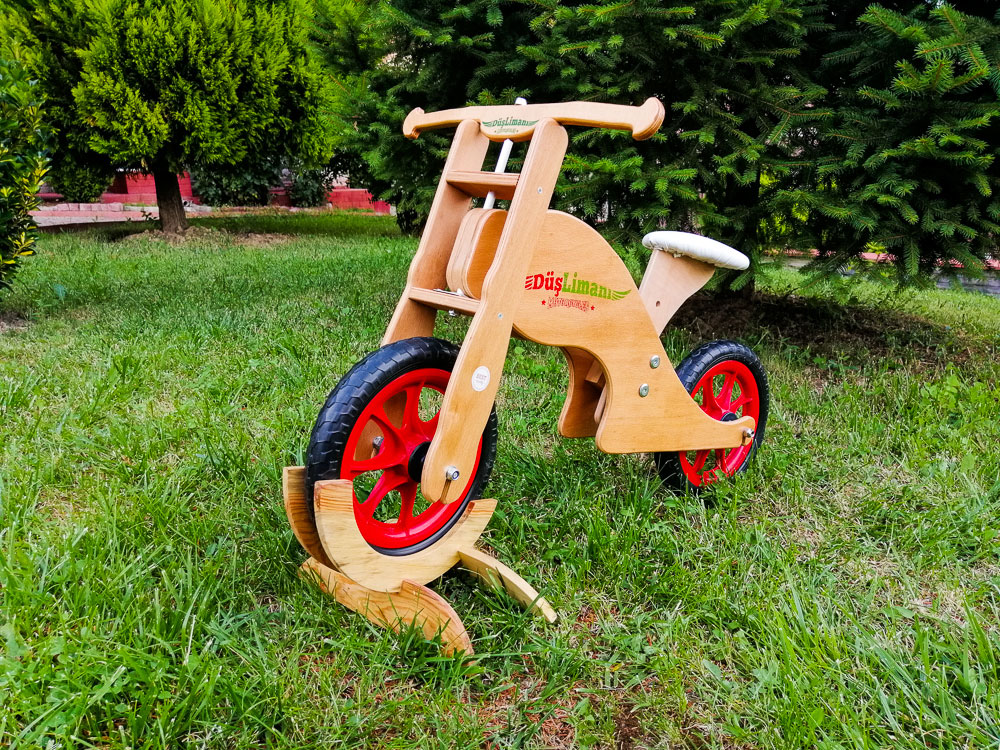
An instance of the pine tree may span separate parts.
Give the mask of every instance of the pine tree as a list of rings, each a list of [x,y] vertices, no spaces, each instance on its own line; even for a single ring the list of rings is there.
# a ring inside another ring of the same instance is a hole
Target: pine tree
[[[748,253],[752,268],[728,280],[733,289],[751,282],[764,251],[784,241],[783,193],[799,186],[809,177],[802,142],[829,113],[821,106],[824,90],[813,83],[801,60],[811,32],[823,31],[822,4],[795,0],[747,2],[740,0],[708,0],[692,5],[669,5],[649,0],[607,0],[538,18],[536,27],[551,29],[540,44],[529,50],[539,75],[553,75],[573,84],[573,97],[635,102],[647,96],[658,96],[667,106],[666,122],[651,144],[634,145],[624,133],[595,132],[576,135],[563,200],[595,219],[605,215],[604,232],[619,240],[634,239],[655,228],[679,228],[711,235]]]
[[[798,63],[808,32],[819,25],[816,3],[793,0],[706,0],[696,5],[667,4],[654,0],[608,0],[586,5],[547,0],[517,3],[477,0],[458,8],[442,1],[393,0],[361,6],[329,1],[327,28],[334,30],[321,40],[342,87],[338,110],[343,127],[342,153],[353,155],[352,180],[365,182],[412,217],[425,214],[448,139],[438,136],[407,143],[398,132],[407,110],[418,105],[426,110],[476,103],[509,103],[519,95],[534,101],[594,100],[633,104],[655,95],[667,104],[668,116],[659,136],[637,146],[625,133],[575,130],[556,204],[594,221],[613,241],[635,241],[645,232],[659,227],[685,228],[712,234],[749,252],[755,262],[751,272],[734,281],[738,286],[751,278],[762,250],[774,242],[785,226],[776,219],[776,195],[798,184],[802,171],[795,136],[826,113],[814,104],[823,94]]]
[[[450,141],[450,134],[427,133],[415,141],[405,140],[400,130],[409,110],[418,106],[428,111],[475,103],[511,103],[518,94],[512,83],[524,77],[516,67],[519,47],[536,39],[529,25],[536,12],[531,2],[502,12],[498,0],[474,0],[458,5],[448,0],[319,0],[316,41],[335,77],[333,112],[338,125],[334,165],[350,175],[352,184],[365,187],[397,207],[397,220],[404,231],[418,230],[426,217]]]
[[[309,9],[296,0],[6,0],[4,26],[32,53],[26,60],[51,105],[45,112],[57,134],[56,164],[70,164],[79,169],[120,169],[144,171],[154,177],[163,230],[170,232],[183,230],[187,224],[175,174],[190,166],[235,165],[253,159],[283,155],[316,162],[328,158],[328,134],[323,116],[324,86],[321,72],[310,54],[306,24]]]
[[[831,90],[835,117],[813,150],[816,173],[815,184],[785,196],[798,206],[797,245],[818,248],[821,256],[812,266],[823,272],[834,272],[865,251],[885,251],[894,258],[897,278],[901,283],[919,283],[940,267],[948,273],[957,262],[973,273],[995,251],[1000,224],[1000,11],[990,17],[967,15],[956,8],[984,11],[982,2],[945,4],[926,2],[915,7],[910,3],[865,7],[856,26],[847,25],[832,37],[819,75]]]

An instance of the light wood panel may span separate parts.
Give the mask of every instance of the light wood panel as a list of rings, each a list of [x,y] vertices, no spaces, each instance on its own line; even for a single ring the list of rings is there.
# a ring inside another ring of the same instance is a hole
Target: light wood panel
[[[502,173],[478,171],[451,171],[446,173],[447,181],[453,186],[474,197],[485,197],[488,193],[493,192],[496,198],[502,200],[508,200],[512,198],[518,182],[519,173]]]
[[[354,513],[353,484],[352,480],[328,480],[316,482],[314,499],[317,532],[324,550],[335,568],[359,584],[377,591],[389,592],[398,591],[406,579],[421,585],[437,578],[459,562],[458,549],[473,548],[495,511],[496,501],[483,499],[471,501],[459,521],[439,540],[424,550],[403,556],[386,555],[376,550],[366,542],[358,528]]]
[[[481,581],[496,589],[503,589],[525,608],[544,618],[551,624],[557,623],[558,615],[546,599],[539,594],[534,588],[510,568],[495,558],[478,549],[472,548],[459,549],[460,563]]]
[[[416,138],[423,131],[449,127],[470,119],[482,123],[482,132],[493,141],[505,140],[522,141],[531,138],[540,120],[551,119],[564,125],[574,125],[631,131],[634,140],[643,140],[653,135],[660,127],[665,115],[664,107],[656,98],[649,98],[640,106],[618,105],[583,101],[547,104],[476,106],[427,113],[417,107],[407,115],[403,125],[403,134],[409,138]]]
[[[429,641],[440,636],[443,651],[447,656],[460,651],[470,655],[474,653],[470,638],[460,618],[447,601],[429,588],[404,580],[397,592],[380,592],[361,586],[342,573],[311,557],[301,567],[301,576],[314,581],[325,593],[332,596],[345,607],[362,615],[375,624],[392,629],[397,632],[411,625],[420,630]]]
[[[445,287],[447,266],[462,219],[472,204],[469,195],[448,183],[447,174],[453,171],[476,171],[481,169],[490,141],[479,132],[479,124],[469,118],[458,126],[417,252],[410,265],[406,287],[399,301],[382,341],[382,345],[414,336],[429,336],[433,334],[436,310],[411,299],[410,292],[413,288],[436,289]]]
[[[469,296],[477,299],[481,298],[484,281],[495,257],[507,214],[507,210],[497,209],[475,209],[469,212],[469,220],[463,224],[448,271],[448,284],[453,289],[461,288]]]
[[[410,299],[438,310],[453,310],[468,315],[474,315],[480,305],[478,300],[455,293],[412,287],[409,291]]]
[[[684,256],[676,257],[668,252],[654,250],[647,266],[639,288],[639,293],[653,324],[654,328],[660,335],[681,304],[708,282],[715,270],[715,266]]]
[[[567,360],[569,371],[569,383],[567,396],[560,415],[558,426],[560,434],[569,438],[595,437],[600,422],[596,415],[604,386],[588,381],[587,374],[596,362],[592,356],[581,349],[563,346],[562,350]]]
[[[459,354],[440,409],[437,430],[426,455],[421,484],[423,494],[430,501],[454,502],[459,497],[475,467],[478,441],[494,403],[527,270],[545,220],[545,213],[558,176],[568,141],[566,130],[551,119],[543,119],[538,124],[526,155],[517,190],[512,200],[493,264],[485,279],[480,308],[472,320]],[[453,467],[459,471],[459,481],[447,481],[445,467]]]
[[[744,430],[754,428],[753,418],[746,417],[730,422],[719,422],[707,416],[685,390],[674,371],[639,293],[624,263],[598,232],[583,222],[563,212],[549,211],[527,274],[530,278],[554,276],[563,280],[562,290],[524,289],[515,322],[516,330],[531,340],[547,345],[582,349],[598,360],[606,375],[605,404],[596,437],[598,447],[608,453],[625,453],[735,447],[745,442]],[[649,365],[651,357],[658,356],[661,364],[655,369]],[[643,384],[650,388],[645,398],[638,392]]]

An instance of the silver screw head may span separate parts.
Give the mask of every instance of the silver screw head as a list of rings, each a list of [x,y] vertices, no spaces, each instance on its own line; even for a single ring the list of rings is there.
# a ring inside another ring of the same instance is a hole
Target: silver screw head
[[[445,476],[448,481],[454,481],[458,479],[460,475],[459,470],[454,466],[448,466],[445,470]]]
[[[379,451],[384,442],[384,438],[381,436],[376,436],[372,441],[372,446],[374,450]]]
[[[649,392],[649,385],[644,383],[639,388],[638,392],[641,397],[646,397]]]
[[[659,367],[661,361],[659,355],[653,355],[650,359],[649,364],[651,369],[655,369]]]

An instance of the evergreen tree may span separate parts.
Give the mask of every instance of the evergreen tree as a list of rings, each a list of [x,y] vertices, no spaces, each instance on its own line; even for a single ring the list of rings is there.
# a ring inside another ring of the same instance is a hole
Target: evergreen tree
[[[443,1],[394,0],[362,5],[328,2],[323,45],[341,84],[338,110],[343,126],[342,152],[354,155],[350,174],[402,208],[408,219],[426,213],[448,140],[442,136],[421,137],[415,146],[401,138],[400,125],[409,108],[439,109],[473,103],[510,103],[518,95],[537,102],[582,99],[634,104],[656,95],[669,109],[661,134],[637,146],[625,133],[571,130],[573,141],[557,195],[557,204],[593,221],[613,240],[633,241],[655,227],[687,228],[712,234],[750,253],[756,265],[761,249],[773,243],[784,225],[775,220],[777,195],[798,183],[802,172],[794,135],[825,114],[813,104],[823,93],[800,68],[799,57],[809,30],[819,27],[815,4],[799,0],[706,0],[694,6],[647,0],[605,0],[587,5],[547,0],[505,4],[492,0],[477,0],[457,8]]]
[[[784,242],[786,203],[780,198],[809,178],[803,143],[829,113],[820,105],[825,91],[811,81],[811,71],[802,58],[810,33],[823,31],[822,4],[803,0],[708,0],[692,5],[666,4],[649,0],[603,2],[556,11],[535,20],[535,27],[549,30],[538,45],[526,50],[540,75],[553,75],[572,84],[572,98],[634,102],[656,95],[667,106],[667,120],[651,144],[633,144],[624,133],[586,132],[574,137],[574,155],[566,167],[570,177],[561,198],[594,219],[605,215],[604,230],[614,238],[633,239],[657,227],[685,229],[711,235],[744,251],[752,258],[749,271],[729,278],[731,288],[742,288],[758,272],[761,252]]]
[[[328,157],[328,135],[322,113],[324,90],[322,75],[310,54],[306,22],[308,9],[298,0],[6,0],[4,25],[32,52],[27,62],[51,104],[46,114],[58,135],[56,163],[96,173],[114,168],[147,172],[154,177],[163,230],[180,232],[187,224],[175,174],[190,166],[237,165],[253,159],[287,156],[316,162]]]
[[[529,25],[536,12],[530,2],[502,14],[497,0],[472,0],[458,6],[448,0],[319,0],[316,41],[335,77],[333,110],[338,126],[334,166],[349,174],[352,184],[362,186],[396,206],[399,225],[405,231],[418,230],[426,217],[452,134],[428,133],[413,142],[402,137],[401,127],[406,114],[417,105],[429,111],[474,103],[511,103],[517,94],[512,82],[524,77],[506,67],[519,57],[518,48],[536,39]]]
[[[799,207],[796,244],[821,250],[813,268],[832,273],[865,251],[886,251],[894,257],[898,281],[909,284],[929,276],[938,266],[949,272],[954,261],[973,271],[995,250],[1000,227],[1000,22],[995,4],[970,1],[945,4],[934,2],[873,5],[863,10],[857,24],[844,24],[838,34],[831,35],[819,76],[831,91],[835,117],[812,150],[817,170],[814,183],[785,196]],[[957,8],[983,13],[989,5],[989,15],[967,15]]]

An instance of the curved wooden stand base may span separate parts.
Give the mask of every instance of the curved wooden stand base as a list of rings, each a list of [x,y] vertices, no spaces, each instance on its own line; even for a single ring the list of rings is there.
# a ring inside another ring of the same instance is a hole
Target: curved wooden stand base
[[[399,591],[393,593],[373,591],[356,583],[341,573],[311,558],[300,567],[301,577],[313,579],[324,593],[331,595],[344,606],[364,616],[375,624],[398,631],[410,625],[420,629],[429,641],[440,636],[443,654],[450,655],[458,651],[473,654],[471,641],[461,620],[447,601],[427,587],[405,580]]]
[[[322,590],[350,609],[361,614],[374,624],[398,631],[411,625],[421,630],[428,639],[440,637],[444,654],[474,654],[470,639],[460,618],[446,600],[424,585],[458,564],[492,589],[505,591],[526,608],[555,624],[558,616],[549,603],[529,584],[509,567],[474,546],[495,509],[494,500],[478,500],[471,503],[462,518],[447,535],[423,552],[405,556],[382,556],[362,540],[353,518],[353,486],[349,480],[331,480],[315,484],[314,513],[310,513],[305,490],[305,471],[303,467],[285,467],[283,477],[283,491],[286,514],[297,539],[311,557],[300,567],[300,575],[315,581]]]

